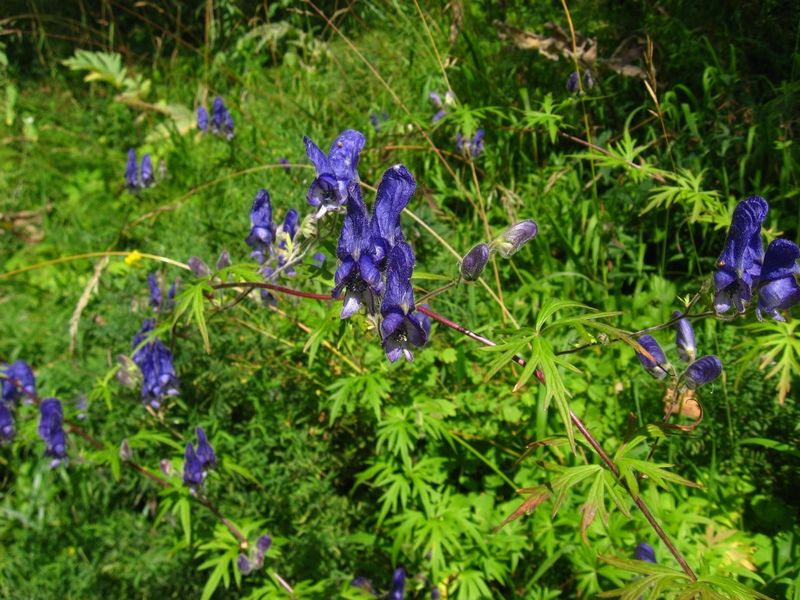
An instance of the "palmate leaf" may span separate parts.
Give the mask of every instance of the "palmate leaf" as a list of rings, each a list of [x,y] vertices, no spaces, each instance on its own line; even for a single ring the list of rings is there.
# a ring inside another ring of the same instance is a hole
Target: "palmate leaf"
[[[599,513],[604,524],[608,527],[609,521],[609,515],[606,509],[605,504],[604,492],[605,488],[605,471],[601,471],[596,474],[594,481],[587,496],[586,501],[579,510],[581,514],[581,536],[587,547],[589,543],[586,533],[587,529],[591,525],[598,513]]]
[[[776,387],[778,394],[779,404],[783,404],[791,388],[791,376],[800,374],[800,340],[796,331],[800,321],[784,322],[770,320],[760,323],[756,323],[747,327],[752,331],[764,334],[756,336],[754,344],[751,337],[747,344],[750,349],[739,361],[743,364],[736,376],[735,387],[737,387],[748,365],[755,360],[761,360],[760,369],[765,369],[775,363],[766,376],[767,380],[778,374],[778,383]]]
[[[112,84],[115,88],[120,89],[124,86],[128,71],[122,65],[122,56],[118,53],[93,52],[82,50],[76,50],[74,57],[63,61],[64,65],[68,66],[71,70],[80,70],[89,71],[83,81],[104,81]]]
[[[548,408],[551,400],[555,400],[556,405],[561,416],[572,451],[576,452],[573,426],[570,414],[569,400],[571,396],[564,383],[558,370],[559,365],[572,369],[575,369],[562,359],[556,357],[548,342],[542,338],[536,338],[539,343],[539,355],[541,367],[546,381],[545,391],[544,410]]]
[[[673,465],[661,464],[657,464],[644,460],[628,458],[622,458],[616,462],[621,474],[629,485],[635,485],[638,493],[638,486],[636,472],[644,474],[655,483],[666,490],[670,492],[666,482],[670,482],[699,489],[704,489],[704,486],[690,481],[673,472],[666,470],[666,467],[670,467]]]
[[[526,514],[531,514],[538,506],[551,497],[553,493],[548,484],[543,484],[534,488],[525,488],[517,490],[518,493],[528,493],[529,495],[519,508],[518,508],[497,527],[493,531],[494,534],[508,523],[518,519]]]

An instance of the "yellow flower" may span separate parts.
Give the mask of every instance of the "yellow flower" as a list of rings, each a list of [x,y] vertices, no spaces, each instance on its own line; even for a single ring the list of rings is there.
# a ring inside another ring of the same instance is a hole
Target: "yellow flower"
[[[124,259],[125,263],[135,268],[137,268],[141,266],[142,255],[137,251],[139,250],[134,250],[127,255]]]

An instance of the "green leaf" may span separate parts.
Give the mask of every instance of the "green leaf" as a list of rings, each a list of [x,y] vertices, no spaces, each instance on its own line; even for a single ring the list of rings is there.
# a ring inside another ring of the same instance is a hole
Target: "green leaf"
[[[552,516],[554,519],[558,511],[565,500],[566,496],[570,489],[585,479],[597,473],[601,473],[603,468],[598,465],[584,465],[565,468],[563,473],[554,478],[550,483],[550,487],[557,495],[552,512]]]
[[[670,467],[673,465],[661,464],[657,464],[643,460],[637,459],[626,458],[616,462],[621,469],[624,464],[637,471],[646,475],[655,483],[669,492],[666,482],[671,482],[690,487],[699,489],[703,489],[703,486],[690,481],[673,472],[666,470],[666,467]]]
[[[212,572],[203,589],[201,600],[209,600],[219,586],[220,583],[223,577],[227,572],[229,562],[227,554],[223,554],[216,560],[216,567]]]
[[[570,414],[569,400],[571,396],[564,383],[556,365],[565,365],[564,361],[556,357],[548,342],[542,338],[538,338],[540,342],[540,357],[541,365],[545,378],[545,396],[544,407],[546,411],[550,403],[553,398],[563,421],[573,454],[576,451],[573,426]]]
[[[191,546],[191,506],[188,498],[182,496],[175,504],[173,508],[173,513],[179,513],[179,515],[184,533],[185,540],[187,548]]]
[[[605,506],[604,491],[605,471],[601,470],[597,474],[588,494],[586,501],[578,511],[582,514],[581,521],[581,536],[585,544],[589,547],[589,542],[586,533],[587,530],[594,520],[596,515],[599,513],[604,524],[608,526],[609,520],[609,516]]]

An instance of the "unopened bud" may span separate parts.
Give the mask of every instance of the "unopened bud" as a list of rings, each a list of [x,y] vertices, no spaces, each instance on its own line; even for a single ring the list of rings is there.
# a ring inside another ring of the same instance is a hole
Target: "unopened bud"
[[[251,567],[249,561],[245,555],[241,554],[237,557],[237,566],[242,575],[247,575],[251,572]]]
[[[124,439],[120,446],[119,454],[122,461],[128,462],[132,460],[133,456],[133,452],[131,448],[127,439]]]
[[[200,259],[196,257],[190,257],[188,260],[188,264],[190,268],[195,275],[199,277],[203,277],[207,276],[210,272],[208,266]]]
[[[169,460],[167,459],[162,459],[160,462],[160,468],[165,477],[170,477],[174,474],[174,470]]]
[[[510,227],[503,232],[490,246],[491,250],[496,251],[504,258],[510,258],[514,254],[525,244],[535,237],[538,233],[538,226],[534,220],[526,220]]]
[[[480,243],[472,248],[464,257],[460,267],[460,274],[462,279],[466,281],[473,281],[479,278],[485,268],[490,256],[490,249],[488,244],[484,243]]]
[[[229,254],[227,250],[226,250],[221,253],[219,258],[217,262],[217,270],[221,270],[228,267],[232,265]]]
[[[584,73],[583,78],[583,86],[584,90],[590,90],[595,86],[595,81],[592,76],[591,72],[588,68]]]
[[[720,359],[715,356],[704,356],[693,363],[685,370],[685,380],[686,387],[693,390],[716,379],[722,372],[723,367]]]

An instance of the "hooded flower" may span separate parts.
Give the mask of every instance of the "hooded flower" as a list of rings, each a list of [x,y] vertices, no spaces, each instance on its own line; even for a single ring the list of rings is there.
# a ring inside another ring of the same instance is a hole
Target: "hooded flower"
[[[251,567],[250,563],[248,559],[244,554],[240,554],[237,558],[237,567],[242,575],[248,575],[251,571]]]
[[[201,465],[201,468],[205,471],[211,466],[216,466],[216,457],[212,448],[207,439],[205,432],[201,427],[196,427],[196,433],[198,440],[196,455]]]
[[[376,264],[381,265],[392,249],[396,244],[405,240],[400,224],[400,216],[403,210],[408,204],[416,189],[416,183],[414,178],[405,166],[397,164],[386,171],[378,187],[370,225],[374,247],[372,251]]]
[[[409,348],[409,343],[421,348],[427,341],[428,335],[419,318],[414,314],[415,310],[413,291],[410,281],[413,272],[415,257],[412,249],[406,242],[400,242],[394,247],[389,255],[386,272],[386,289],[381,308],[382,321],[380,327],[385,353],[390,362],[395,362],[403,355],[407,361],[413,361],[413,355]]]
[[[358,181],[357,167],[360,153],[365,143],[365,138],[363,134],[355,130],[346,130],[337,137],[327,155],[312,141],[308,137],[304,137],[307,156],[315,166],[316,172],[316,179],[312,182],[307,195],[307,200],[310,205],[318,208],[316,219],[322,218],[326,212],[339,209],[347,203],[348,193],[348,185],[351,180]]]
[[[497,252],[504,258],[508,259],[520,249],[525,244],[534,238],[538,233],[538,226],[534,220],[526,220],[509,227],[496,239],[490,244],[490,249]]]
[[[21,384],[18,386],[10,381],[2,380],[2,401],[6,403],[13,403],[21,400],[24,403],[29,404],[33,402],[32,395],[36,395],[35,379],[34,375],[29,365],[22,360],[18,360],[11,365],[5,364],[0,365],[0,375]]]
[[[652,546],[646,543],[640,543],[636,548],[634,552],[634,559],[641,561],[649,562],[653,564],[658,564],[656,559],[655,552]]]
[[[234,124],[231,116],[221,97],[215,97],[213,104],[211,120],[211,129],[214,134],[222,132],[226,134],[227,139],[232,139],[234,136]]]
[[[206,109],[202,106],[197,106],[197,128],[204,133],[208,133],[209,129],[209,115]]]
[[[158,311],[162,301],[162,294],[154,272],[148,273],[148,285],[150,289],[150,296],[149,303],[154,311]]]
[[[14,438],[15,430],[13,416],[10,409],[2,402],[0,402],[0,442],[5,443],[9,442]]]
[[[758,319],[762,320],[762,311],[778,321],[786,321],[778,311],[788,309],[800,302],[800,289],[794,276],[800,272],[800,267],[797,262],[800,257],[800,248],[791,241],[783,239],[776,239],[770,243],[765,254],[759,284],[759,297],[756,311]]]
[[[155,319],[146,319],[140,332],[134,337],[133,344],[134,352],[132,358],[143,374],[142,400],[157,410],[165,397],[179,394],[178,387],[180,383],[174,370],[172,354],[162,343],[158,337],[139,347],[146,338],[148,333],[154,329]]]
[[[716,288],[715,303],[716,311],[722,313],[728,311],[733,304],[738,312],[744,312],[744,305],[750,301],[760,276],[764,254],[761,236],[761,228],[769,208],[768,203],[761,197],[753,196],[739,203],[734,210],[730,227],[722,253],[717,262],[718,270],[714,277],[714,284]]]
[[[67,455],[65,435],[63,429],[63,413],[61,402],[55,398],[49,398],[42,401],[40,405],[40,423],[37,431],[46,444],[45,457],[53,458],[52,459],[49,467],[54,468],[60,465],[62,461],[67,465]]]
[[[125,175],[126,186],[131,193],[137,190],[139,186],[138,175],[138,167],[135,149],[131,146],[128,152],[128,158]]]
[[[656,379],[660,380],[666,378],[668,362],[662,349],[656,340],[651,335],[644,335],[639,338],[639,343],[652,357],[652,359],[643,353],[637,351],[636,355],[639,361],[646,371]]]
[[[187,263],[190,268],[194,274],[199,277],[205,277],[210,274],[210,270],[207,264],[199,258],[193,256],[188,259]]]
[[[289,246],[288,242],[293,242],[298,231],[299,214],[296,209],[291,209],[287,212],[280,230],[283,235],[279,235],[280,243],[279,241],[277,255],[278,265],[283,266],[290,257]],[[288,267],[284,272],[290,276],[294,276],[296,272],[293,267]]]
[[[405,570],[401,567],[394,571],[393,576],[393,583],[392,590],[388,596],[388,600],[403,600],[404,598],[405,576],[406,578]]]
[[[676,340],[676,351],[681,361],[686,362],[693,362],[697,352],[695,336],[693,328],[690,322],[687,318],[683,318],[674,324],[677,333]],[[674,311],[671,318],[675,318],[683,316],[679,311]]]
[[[570,76],[566,85],[568,92],[572,94],[576,94],[580,89],[579,77],[579,73],[575,70]]]
[[[141,170],[140,185],[143,187],[149,187],[155,184],[155,179],[151,157],[149,153],[145,153],[142,159],[141,166]]]
[[[686,387],[693,390],[714,380],[722,373],[723,366],[720,359],[715,356],[704,356],[688,366],[685,372],[684,379]]]
[[[478,279],[483,271],[490,257],[490,248],[488,244],[481,243],[474,246],[465,256],[460,267],[460,275],[463,280],[468,281],[473,281]]]
[[[185,454],[183,480],[184,485],[194,489],[200,486],[203,482],[206,476],[206,472],[203,468],[202,464],[197,455],[191,442],[189,442],[186,447]]]
[[[276,232],[276,227],[272,220],[272,208],[269,194],[265,189],[261,189],[257,194],[255,198],[251,209],[250,216],[251,226],[250,233],[245,241],[248,245],[255,248],[251,253],[251,257],[257,259],[259,264],[263,264],[269,257],[271,253],[271,245]]]
[[[373,259],[370,228],[360,186],[354,179],[349,187],[347,203],[347,211],[337,245],[337,255],[341,263],[335,274],[335,286],[332,292],[333,298],[339,298],[345,289],[345,297],[341,315],[341,319],[346,319],[359,310],[362,300],[366,302],[367,308],[371,315],[375,313],[375,297],[383,291],[383,284],[380,272],[377,268]]]

